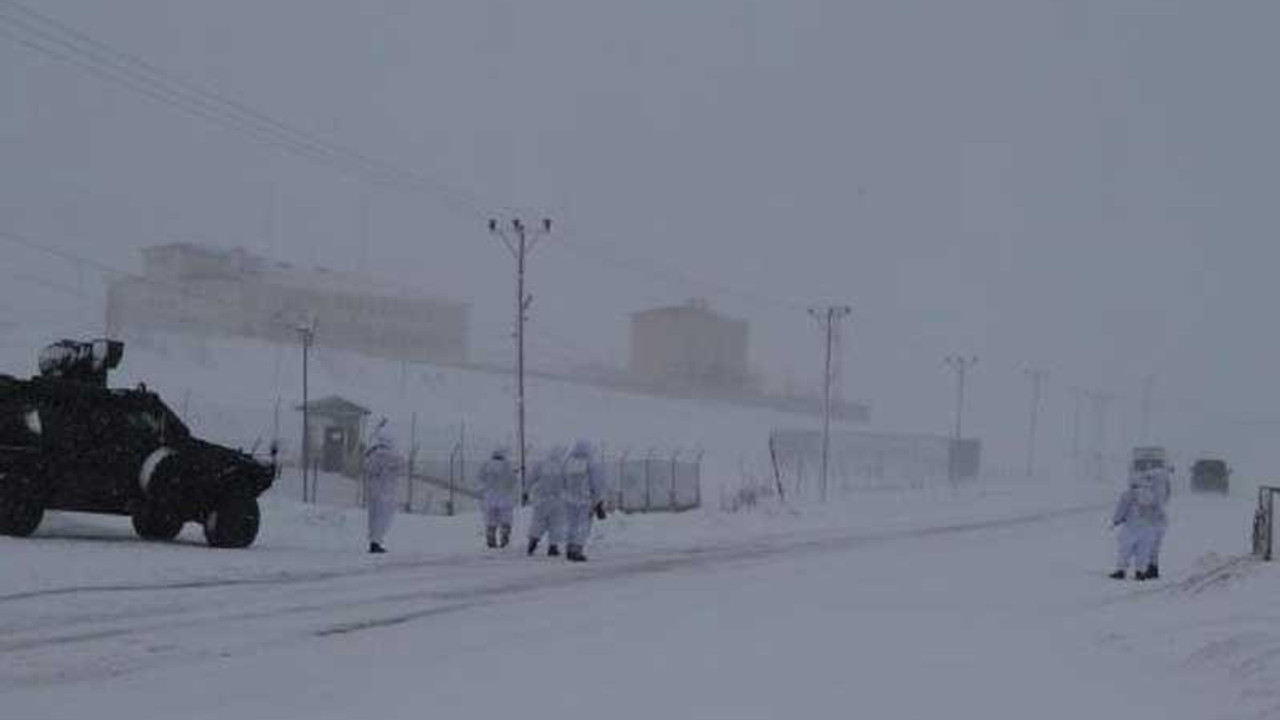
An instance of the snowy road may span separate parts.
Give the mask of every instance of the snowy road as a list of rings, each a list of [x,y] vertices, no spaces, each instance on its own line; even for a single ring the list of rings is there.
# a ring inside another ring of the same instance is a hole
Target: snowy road
[[[1233,704],[1222,687],[1192,682],[1108,644],[1134,610],[1132,596],[1161,589],[1107,583],[1100,575],[1099,508],[1075,505],[1053,509],[995,513],[993,517],[867,531],[829,528],[685,546],[673,542],[659,552],[620,548],[581,568],[520,555],[485,556],[472,552],[393,560],[374,565],[230,573],[227,577],[53,587],[0,594],[0,705],[13,720],[48,718],[238,718],[562,717],[598,711],[607,718],[697,717],[722,718],[845,716],[859,708],[869,717],[1181,718],[1225,717]]]

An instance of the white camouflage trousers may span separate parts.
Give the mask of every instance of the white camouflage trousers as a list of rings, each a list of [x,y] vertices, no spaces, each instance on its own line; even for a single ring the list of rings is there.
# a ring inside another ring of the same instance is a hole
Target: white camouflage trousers
[[[514,509],[508,505],[490,505],[484,508],[485,526],[489,528],[504,526],[510,527],[513,523]]]
[[[569,545],[585,546],[590,535],[592,524],[592,509],[591,505],[575,504],[566,504],[565,508],[567,541]]]
[[[375,495],[369,498],[368,505],[368,540],[372,543],[382,544],[388,532],[396,512],[396,503],[394,497],[380,497]]]
[[[565,504],[558,499],[541,501],[534,505],[531,523],[528,534],[530,539],[538,539],[547,534],[549,544],[560,545],[565,541]]]
[[[1143,523],[1129,522],[1121,527],[1118,538],[1117,570],[1126,570],[1132,561],[1132,566],[1135,570],[1145,572],[1151,561],[1157,533],[1157,526]]]

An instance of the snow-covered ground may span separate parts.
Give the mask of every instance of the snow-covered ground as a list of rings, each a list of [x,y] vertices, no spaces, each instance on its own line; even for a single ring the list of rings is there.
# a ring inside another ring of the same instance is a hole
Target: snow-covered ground
[[[134,541],[126,520],[53,514],[35,539],[0,539],[0,716],[21,720],[48,718],[251,718],[592,717],[1161,718],[1280,717],[1280,636],[1270,605],[1280,584],[1280,569],[1242,559],[1251,509],[1248,499],[1178,497],[1161,582],[1142,584],[1106,580],[1114,540],[1107,528],[1111,492],[1092,487],[976,486],[963,489],[865,494],[825,508],[762,508],[732,515],[709,509],[673,516],[614,516],[597,528],[587,566],[482,549],[475,516],[398,518],[388,557],[361,555],[363,523],[359,512],[268,499],[262,540],[251,551],[209,551],[190,529],[176,545]]]

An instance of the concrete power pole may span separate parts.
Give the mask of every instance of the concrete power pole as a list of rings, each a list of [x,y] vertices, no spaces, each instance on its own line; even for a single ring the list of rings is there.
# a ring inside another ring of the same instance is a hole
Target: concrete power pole
[[[1096,479],[1100,482],[1104,482],[1106,478],[1106,417],[1111,403],[1116,399],[1114,395],[1100,391],[1092,391],[1088,396],[1092,403],[1095,420],[1095,467]]]
[[[808,312],[822,327],[824,334],[824,369],[823,388],[824,396],[820,496],[821,502],[826,503],[828,491],[830,438],[831,396],[832,388],[832,360],[835,329],[837,320],[842,320],[853,312],[849,306],[829,306],[824,308],[810,308]]]
[[[1140,439],[1142,443],[1146,443],[1150,442],[1151,419],[1154,388],[1155,380],[1154,376],[1149,375],[1144,378],[1141,401],[1141,434]]]
[[[314,321],[310,324],[300,324],[293,329],[299,333],[302,343],[302,403],[303,425],[302,452],[302,467],[303,503],[312,500],[309,487],[310,457],[309,391],[309,350],[314,341],[316,326]]]
[[[1078,480],[1082,475],[1080,457],[1080,420],[1082,405],[1082,400],[1089,394],[1086,389],[1072,386],[1069,390],[1073,400],[1073,405],[1071,429],[1071,456],[1072,470]]]
[[[510,221],[509,226],[505,226],[496,219],[490,219],[488,225],[490,233],[499,238],[511,253],[517,264],[516,280],[515,325],[515,341],[516,349],[515,372],[517,387],[515,408],[516,414],[518,471],[521,497],[526,492],[525,392],[525,360],[524,327],[532,297],[525,292],[525,274],[527,257],[540,239],[550,233],[552,224],[551,219],[543,218],[538,230],[530,230],[522,220],[515,218]]]
[[[944,358],[944,364],[955,372],[957,376],[957,393],[953,441],[949,461],[949,470],[950,480],[953,484],[959,482],[959,466],[958,462],[960,443],[962,439],[962,426],[966,376],[969,369],[976,365],[978,360],[976,356],[966,356],[955,355]]]
[[[1026,376],[1031,380],[1031,404],[1028,443],[1026,475],[1028,479],[1034,478],[1035,470],[1035,456],[1040,402],[1042,394],[1042,388],[1049,375],[1047,370],[1033,368],[1025,371]]]

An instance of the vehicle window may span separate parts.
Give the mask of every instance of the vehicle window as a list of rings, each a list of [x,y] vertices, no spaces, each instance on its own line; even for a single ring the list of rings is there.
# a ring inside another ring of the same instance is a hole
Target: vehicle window
[[[151,437],[158,437],[161,435],[162,423],[160,416],[156,413],[148,410],[136,410],[125,413],[125,420],[132,431],[144,433]]]
[[[43,426],[38,409],[22,406],[0,407],[0,445],[14,445],[19,446],[35,444],[43,433]]]

